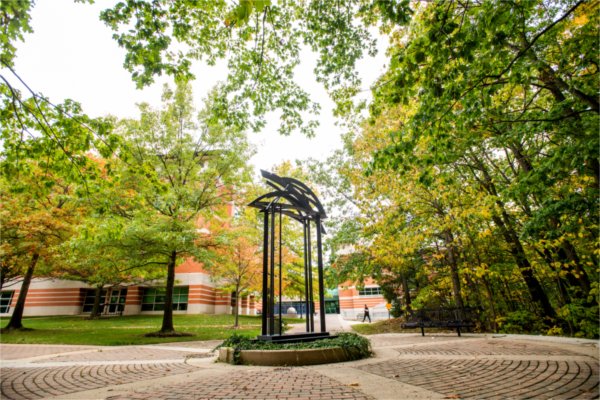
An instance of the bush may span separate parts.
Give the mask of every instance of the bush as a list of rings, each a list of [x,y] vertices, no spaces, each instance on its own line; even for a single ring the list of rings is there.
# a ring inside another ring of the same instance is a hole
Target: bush
[[[538,334],[546,331],[547,329],[540,320],[534,313],[524,310],[520,310],[508,313],[505,317],[498,317],[496,320],[500,333],[518,333],[516,334],[531,333]]]
[[[370,342],[367,338],[361,336],[353,333],[341,333],[336,337],[316,340],[311,342],[289,343],[276,343],[259,341],[243,335],[234,334],[223,342],[216,348],[225,347],[230,347],[234,349],[234,363],[239,364],[239,355],[241,350],[280,350],[303,349],[331,348],[340,347],[346,351],[351,360],[355,360],[370,357],[372,353]]]
[[[597,304],[593,306],[584,303],[583,301],[579,300],[580,301],[575,301],[560,308],[558,312],[559,317],[568,325],[570,335],[577,337],[583,337],[593,339],[597,339],[599,336],[599,318],[598,320],[599,310]]]

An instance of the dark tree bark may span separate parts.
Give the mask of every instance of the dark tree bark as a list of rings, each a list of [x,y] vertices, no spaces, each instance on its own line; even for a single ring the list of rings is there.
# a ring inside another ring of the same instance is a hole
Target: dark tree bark
[[[100,303],[102,291],[103,286],[97,286],[95,289],[94,304],[90,315],[90,319],[95,319],[100,318],[102,309],[101,311]]]
[[[12,315],[5,329],[8,330],[14,330],[23,329],[22,320],[24,309],[26,299],[29,288],[39,257],[39,253],[34,253],[30,263],[25,274],[19,294],[19,296]]]
[[[408,283],[408,280],[405,273],[401,273],[401,281],[405,306],[407,311],[411,311],[411,302],[410,291]]]
[[[173,297],[175,277],[175,269],[177,256],[177,252],[173,251],[170,256],[169,261],[167,267],[167,277],[165,299],[165,307],[163,315],[162,327],[159,333],[162,334],[171,334],[175,332],[173,321]]]
[[[460,277],[459,276],[458,259],[454,238],[452,232],[447,228],[442,234],[443,239],[447,247],[446,258],[450,267],[451,274],[453,298],[459,313],[459,318],[464,318],[464,303],[462,298]]]
[[[239,304],[238,302],[240,301],[239,296],[239,285],[236,285],[235,291],[235,295],[234,314],[234,327],[236,330],[239,326]]]
[[[505,240],[509,246],[509,250],[515,261],[529,291],[532,301],[540,306],[543,317],[556,318],[556,313],[551,304],[543,288],[538,279],[534,276],[532,267],[526,255],[521,242],[514,230],[506,226],[503,219],[496,215],[492,215],[492,219],[499,228]],[[502,215],[506,215],[506,211],[502,211]]]
[[[492,213],[492,219],[500,231],[505,241],[509,245],[509,250],[529,291],[532,301],[540,307],[541,315],[552,319],[556,317],[556,313],[550,302],[548,297],[541,284],[533,273],[533,268],[527,257],[523,246],[514,226],[514,222],[511,217],[507,212],[505,206],[500,197],[487,168],[479,158],[472,155],[469,157],[474,164],[473,168],[482,172],[482,177],[473,172],[474,178],[480,183],[481,187],[496,199],[495,202],[499,212]]]
[[[587,298],[590,290],[590,280],[587,273],[581,264],[575,248],[569,240],[565,240],[560,248],[555,247],[552,252],[544,249],[543,257],[553,270],[553,262],[557,261],[563,264],[569,264],[573,265],[573,271],[570,270],[566,271],[566,278],[571,287],[578,288],[583,292],[578,295],[578,297]],[[513,143],[508,144],[510,149],[522,170],[528,174],[535,172],[533,166],[522,147],[520,143]],[[559,223],[558,219],[554,217],[549,219],[549,223],[552,229],[558,229]],[[559,90],[554,98],[565,100],[562,94]],[[547,239],[546,232],[539,232],[542,238]],[[571,302],[562,290],[562,294],[567,302]],[[563,282],[559,282],[559,287],[562,283]]]

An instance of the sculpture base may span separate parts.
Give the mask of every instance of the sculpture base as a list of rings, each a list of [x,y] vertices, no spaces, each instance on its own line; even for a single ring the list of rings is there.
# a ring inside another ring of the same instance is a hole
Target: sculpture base
[[[338,337],[336,336],[332,336],[327,332],[313,332],[311,333],[290,334],[278,335],[261,335],[257,336],[257,340],[266,342],[281,343],[287,343],[308,342],[317,340]]]

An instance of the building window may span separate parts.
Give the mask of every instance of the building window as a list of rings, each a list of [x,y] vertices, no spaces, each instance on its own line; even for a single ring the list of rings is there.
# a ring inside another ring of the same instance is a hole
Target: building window
[[[164,311],[165,295],[165,288],[144,288],[143,293],[141,311]],[[181,287],[175,287],[173,294],[173,310],[187,310],[189,286],[183,286]]]
[[[362,296],[367,296],[382,295],[382,291],[381,287],[367,287],[360,290],[359,291],[359,295]]]
[[[111,288],[107,289],[103,289],[101,293],[100,302],[100,312],[107,315],[114,314],[119,314],[123,312],[125,304],[127,292],[127,288]],[[95,293],[95,289],[86,289],[85,294],[82,312],[85,313],[91,313],[93,308]]]
[[[93,289],[86,289],[85,291],[85,295],[82,312],[85,313],[91,313],[93,308],[94,301],[95,295],[95,290]],[[102,290],[102,292],[100,300],[100,305],[104,304],[106,296],[106,290]]]
[[[10,304],[11,304],[14,291],[4,291],[0,292],[0,313],[8,313],[10,309]]]

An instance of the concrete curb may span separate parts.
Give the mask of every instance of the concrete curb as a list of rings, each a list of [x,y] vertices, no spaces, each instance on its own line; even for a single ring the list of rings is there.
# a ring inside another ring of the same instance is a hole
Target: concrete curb
[[[240,350],[240,362],[244,365],[269,366],[301,366],[325,364],[343,362],[351,360],[350,354],[341,347],[336,347],[332,348],[303,349],[281,350]],[[234,348],[220,348],[218,361],[234,364]]]

